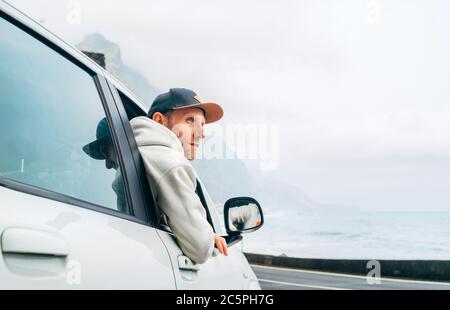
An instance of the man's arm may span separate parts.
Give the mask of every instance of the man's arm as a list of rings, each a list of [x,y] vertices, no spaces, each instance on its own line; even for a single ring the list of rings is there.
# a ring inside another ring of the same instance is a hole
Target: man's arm
[[[197,263],[204,263],[211,256],[214,246],[214,232],[206,217],[206,213],[198,196],[195,192],[196,184],[196,179],[191,167],[185,166],[178,166],[170,170],[164,174],[157,185],[157,203],[162,210],[167,216],[169,221],[169,225],[177,240],[184,254],[186,255]]]

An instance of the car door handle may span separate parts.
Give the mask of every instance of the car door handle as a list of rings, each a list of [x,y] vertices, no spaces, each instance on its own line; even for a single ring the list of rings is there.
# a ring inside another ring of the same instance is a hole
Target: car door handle
[[[186,256],[182,255],[178,256],[178,265],[180,270],[184,270],[197,271],[199,270],[199,266],[192,261],[191,259]]]
[[[58,256],[65,257],[69,255],[69,247],[66,241],[56,233],[37,229],[13,227],[5,229],[1,237],[1,242],[2,252],[6,254],[30,254],[52,256]]]

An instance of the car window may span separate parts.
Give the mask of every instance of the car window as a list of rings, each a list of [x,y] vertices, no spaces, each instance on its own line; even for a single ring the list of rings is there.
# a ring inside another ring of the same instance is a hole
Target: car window
[[[0,154],[0,176],[7,178],[125,213],[130,213],[125,193],[123,180],[116,151],[98,90],[93,77],[52,49],[4,19],[0,19],[0,145],[2,146]]]

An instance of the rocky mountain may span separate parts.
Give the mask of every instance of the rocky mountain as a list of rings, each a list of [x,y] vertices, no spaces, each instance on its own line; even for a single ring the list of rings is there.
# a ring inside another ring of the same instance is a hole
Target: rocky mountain
[[[101,33],[94,33],[88,35],[80,42],[75,46],[82,51],[100,53],[105,55],[106,70],[122,82],[140,98],[145,103],[149,106],[158,93],[142,74],[124,64],[122,58],[120,47],[119,45],[106,39]]]
[[[263,175],[258,169],[252,168],[240,159],[200,159],[193,162],[194,166],[205,184],[210,195],[217,204],[221,205],[230,198],[240,196],[251,196],[258,200],[264,209],[271,212],[281,211],[288,213],[300,213],[314,209],[315,205],[307,195],[295,184],[291,184],[277,171],[269,175]],[[94,33],[87,36],[75,46],[83,51],[104,54],[105,58],[106,70],[121,81],[149,106],[157,94],[155,89],[142,74],[128,67],[123,62],[119,45],[109,40],[99,33]],[[223,141],[223,149],[228,148]]]
[[[278,171],[270,174],[263,174],[257,169],[252,169],[242,161],[238,159],[200,159],[192,162],[206,186],[211,197],[218,205],[222,205],[229,198],[241,196],[249,196],[255,198],[261,205],[265,211],[298,214],[312,211],[316,209],[318,205],[305,193],[295,184],[290,184]]]

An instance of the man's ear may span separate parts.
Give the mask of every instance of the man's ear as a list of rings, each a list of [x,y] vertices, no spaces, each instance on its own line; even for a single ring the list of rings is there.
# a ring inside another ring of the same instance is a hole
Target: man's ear
[[[165,116],[161,113],[159,112],[155,112],[152,117],[152,120],[164,126],[168,125],[167,124],[167,120]]]

